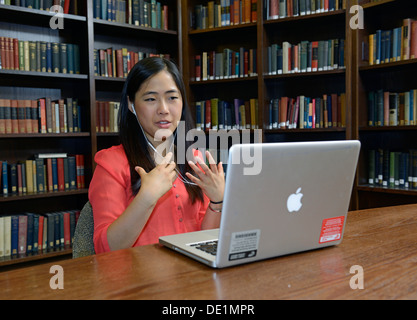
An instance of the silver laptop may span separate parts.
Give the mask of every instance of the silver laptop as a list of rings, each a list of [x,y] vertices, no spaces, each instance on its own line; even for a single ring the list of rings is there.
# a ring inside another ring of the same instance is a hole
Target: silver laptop
[[[220,228],[160,237],[159,243],[212,267],[221,268],[303,251],[331,246],[339,244],[342,240],[360,148],[360,141],[341,141],[249,144],[236,144],[230,147],[226,175],[226,182]]]

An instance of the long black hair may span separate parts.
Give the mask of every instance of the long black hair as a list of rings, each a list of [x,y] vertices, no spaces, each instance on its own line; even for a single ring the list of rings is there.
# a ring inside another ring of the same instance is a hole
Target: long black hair
[[[140,177],[134,168],[138,165],[148,172],[156,166],[149,151],[147,142],[135,116],[129,109],[129,101],[135,101],[135,95],[143,83],[151,77],[163,70],[168,71],[171,75],[182,96],[183,104],[181,120],[185,125],[185,133],[194,128],[193,121],[186,96],[185,87],[182,77],[176,65],[169,60],[158,57],[151,57],[140,60],[130,71],[124,85],[123,89],[118,117],[119,135],[120,140],[123,146],[130,166],[131,182],[131,187],[133,195],[137,194],[141,185]],[[203,195],[202,191],[198,186],[192,185],[186,183],[185,186],[193,204],[197,200],[203,201]],[[186,160],[184,164],[177,164],[180,172],[185,178],[185,172],[193,172]],[[180,138],[177,134],[174,142],[176,147],[179,138],[184,140],[180,142],[185,144],[185,151],[189,148],[192,143],[191,141],[186,141],[185,136]]]

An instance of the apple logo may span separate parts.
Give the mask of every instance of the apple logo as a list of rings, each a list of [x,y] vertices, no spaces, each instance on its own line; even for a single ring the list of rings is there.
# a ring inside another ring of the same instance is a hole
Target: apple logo
[[[287,200],[287,208],[289,212],[295,212],[299,211],[302,206],[301,199],[303,196],[303,194],[301,192],[301,187],[299,187],[296,192],[296,193],[290,195]]]

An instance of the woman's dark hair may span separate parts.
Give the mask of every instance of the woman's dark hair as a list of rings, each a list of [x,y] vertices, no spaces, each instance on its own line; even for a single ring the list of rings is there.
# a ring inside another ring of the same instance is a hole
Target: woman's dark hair
[[[135,166],[139,165],[148,172],[152,170],[155,166],[154,162],[149,152],[147,141],[141,129],[135,116],[129,109],[129,101],[135,101],[135,95],[143,83],[151,77],[163,70],[168,71],[171,75],[182,96],[183,104],[181,119],[185,124],[185,133],[194,128],[193,121],[186,97],[185,86],[183,82],[182,77],[176,65],[172,62],[166,59],[158,57],[150,57],[139,61],[130,71],[124,85],[123,89],[118,117],[119,135],[120,140],[123,146],[130,166],[131,182],[131,187],[133,195],[137,194],[140,188],[141,183],[139,174],[134,170]],[[197,199],[203,202],[203,194],[201,189],[197,186],[191,185],[186,183],[185,186],[193,204]],[[177,164],[182,175],[185,177],[185,172],[193,172],[186,160],[184,164]],[[176,136],[174,144],[177,145],[177,139],[184,139],[185,151],[190,146],[192,142],[186,141],[185,137],[180,137]]]

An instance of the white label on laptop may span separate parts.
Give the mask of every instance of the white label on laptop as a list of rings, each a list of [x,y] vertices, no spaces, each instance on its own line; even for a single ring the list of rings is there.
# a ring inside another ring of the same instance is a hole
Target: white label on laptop
[[[260,234],[260,230],[250,230],[248,231],[244,231],[232,233],[230,246],[229,253],[229,261],[237,260],[242,259],[254,257],[256,256],[259,244]]]

